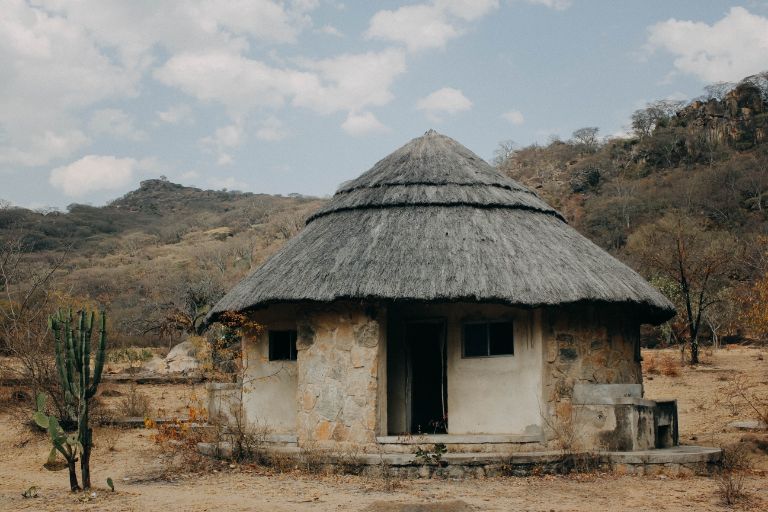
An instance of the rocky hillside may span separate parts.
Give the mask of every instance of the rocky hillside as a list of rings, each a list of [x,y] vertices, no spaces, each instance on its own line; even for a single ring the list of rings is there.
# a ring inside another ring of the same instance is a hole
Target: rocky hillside
[[[708,88],[708,95],[689,102],[656,101],[635,112],[632,117],[633,133],[628,137],[601,141],[595,126],[577,130],[571,140],[554,140],[545,146],[533,145],[508,152],[499,164],[501,170],[532,188],[563,213],[572,225],[604,248],[653,279],[662,278],[657,269],[646,268],[640,249],[652,239],[650,235],[661,230],[672,221],[689,228],[684,235],[699,240],[698,245],[706,256],[718,251],[729,251],[728,272],[716,280],[707,278],[711,302],[706,302],[705,323],[716,316],[728,318],[721,323],[727,333],[745,332],[738,301],[750,296],[761,281],[768,280],[768,72],[729,86],[722,84]],[[700,265],[703,255],[692,254],[692,262]],[[667,291],[678,301],[677,290],[673,287]],[[669,249],[658,246],[659,255]]]

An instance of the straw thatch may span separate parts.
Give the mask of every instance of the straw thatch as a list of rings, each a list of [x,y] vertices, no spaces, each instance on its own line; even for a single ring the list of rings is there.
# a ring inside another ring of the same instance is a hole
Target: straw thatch
[[[340,299],[497,302],[529,307],[590,301],[633,305],[642,320],[657,323],[675,314],[672,305],[640,276],[567,225],[561,215],[526,188],[498,172],[479,157],[449,137],[430,131],[389,155],[357,179],[343,184],[330,203],[308,219],[306,227],[261,267],[234,287],[213,309],[208,319],[225,310],[241,310],[279,302],[317,301],[328,302]]]

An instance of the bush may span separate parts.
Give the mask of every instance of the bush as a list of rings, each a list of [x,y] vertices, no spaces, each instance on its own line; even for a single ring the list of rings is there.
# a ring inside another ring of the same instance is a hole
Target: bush
[[[134,417],[147,418],[150,414],[150,399],[148,395],[137,390],[137,385],[131,382],[128,394],[120,401],[120,412],[127,417]]]

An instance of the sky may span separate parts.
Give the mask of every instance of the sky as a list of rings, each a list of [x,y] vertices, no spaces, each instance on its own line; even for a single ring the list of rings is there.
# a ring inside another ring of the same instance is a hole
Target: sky
[[[552,137],[567,139],[578,128],[595,125],[605,137],[627,132],[631,113],[653,99],[693,99],[710,83],[737,80],[768,69],[768,0],[725,1],[713,0],[425,0],[420,2],[343,0],[0,0],[0,199],[27,208],[64,207],[73,203],[101,205],[137,187],[141,180],[163,176],[174,182],[200,187],[278,194],[332,195],[339,184],[357,176],[392,151],[431,128],[452,137],[489,161],[500,141],[546,144]]]

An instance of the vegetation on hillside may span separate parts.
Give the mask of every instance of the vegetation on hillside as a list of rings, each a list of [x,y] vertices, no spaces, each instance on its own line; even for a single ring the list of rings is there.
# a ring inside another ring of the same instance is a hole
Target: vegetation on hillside
[[[709,85],[704,96],[689,102],[657,101],[633,113],[631,135],[603,140],[595,126],[576,130],[570,140],[553,139],[547,144],[517,148],[511,141],[501,144],[495,161],[501,170],[532,188],[561,212],[575,228],[646,276],[676,303],[680,315],[647,337],[648,341],[689,342],[694,361],[699,339],[717,342],[724,336],[763,337],[768,331],[768,308],[764,300],[768,281],[768,72],[732,84]],[[72,204],[63,212],[0,207],[0,261],[8,269],[0,288],[5,293],[0,309],[6,314],[34,283],[44,283],[46,290],[26,298],[27,311],[37,299],[47,309],[75,300],[111,309],[115,345],[173,343],[197,329],[209,308],[226,290],[276,250],[302,227],[305,217],[324,203],[323,199],[195,189],[160,179],[143,181],[139,188],[103,207]],[[20,321],[6,315],[0,326],[15,322]]]
[[[61,302],[65,304],[73,298],[110,309],[114,345],[174,343],[187,333],[195,330],[211,305],[231,286],[277,249],[300,229],[307,215],[322,204],[324,200],[297,196],[287,197],[229,191],[202,190],[156,179],[142,182],[139,188],[102,207],[73,204],[65,212],[39,211],[8,207],[0,208],[0,263],[4,271],[0,286],[7,306],[25,297],[24,291],[45,276],[45,293],[37,293],[27,300],[39,300],[47,315]],[[16,310],[0,305],[6,314]],[[48,291],[57,291],[54,301]]]
[[[690,341],[694,360],[700,336],[717,341],[721,335],[763,336],[768,330],[755,319],[768,317],[768,306],[754,297],[764,289],[768,266],[766,237],[768,228],[768,72],[746,78],[737,84],[716,84],[705,88],[706,95],[689,102],[657,101],[633,113],[631,136],[600,140],[596,126],[576,130],[570,140],[552,139],[549,144],[515,148],[511,142],[502,143],[497,153],[497,166],[511,177],[526,184],[563,213],[573,227],[648,277],[677,304],[679,316],[655,334],[670,341]]]

